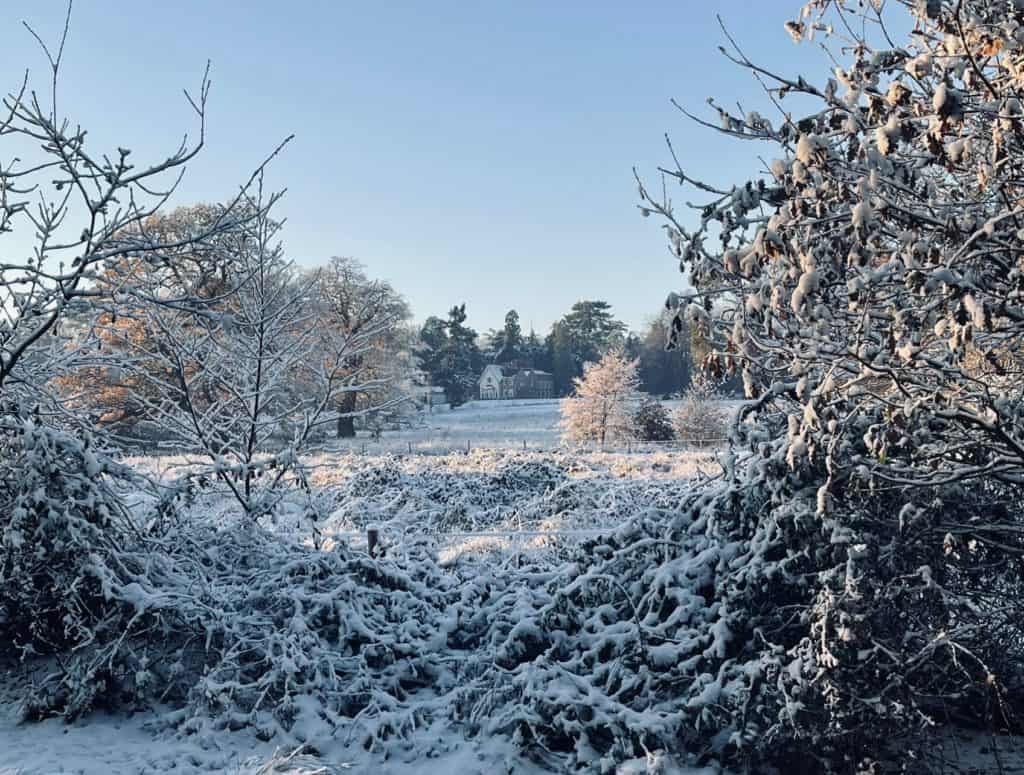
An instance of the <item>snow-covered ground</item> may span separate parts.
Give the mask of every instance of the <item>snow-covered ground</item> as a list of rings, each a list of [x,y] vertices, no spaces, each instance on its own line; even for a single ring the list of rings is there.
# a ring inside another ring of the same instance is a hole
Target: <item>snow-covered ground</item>
[[[344,733],[339,734],[335,744],[312,751],[280,749],[272,742],[262,742],[249,732],[222,732],[216,735],[181,735],[159,729],[158,717],[150,712],[126,716],[95,714],[70,725],[56,719],[18,725],[9,706],[0,708],[0,775],[55,775],[60,772],[79,775],[125,775],[223,773],[234,775],[331,775],[335,773],[376,773],[380,775],[519,775],[539,775],[552,771],[519,755],[510,739],[495,737],[468,741],[442,728],[424,728],[403,742],[403,750],[369,753],[357,744],[347,744]],[[702,770],[678,771],[698,775]]]
[[[559,426],[561,399],[537,399],[528,400],[472,401],[456,408],[437,407],[418,416],[417,427],[399,431],[385,431],[380,439],[373,439],[361,433],[358,439],[344,441],[332,440],[326,447],[333,450],[349,450],[371,454],[410,451],[423,453],[455,451],[475,448],[502,449],[551,450],[561,446]],[[719,405],[729,412],[734,412],[740,401],[722,400]],[[629,449],[653,449],[656,445],[629,445]],[[679,402],[665,401],[665,405],[671,411]],[[624,444],[621,451],[628,451]]]
[[[472,578],[476,564],[491,566],[523,563],[552,568],[567,559],[581,541],[616,528],[635,516],[671,512],[698,478],[717,474],[716,451],[577,452],[558,448],[558,401],[482,402],[429,416],[427,427],[392,434],[382,447],[366,449],[336,444],[306,459],[319,520],[311,520],[299,498],[287,502],[270,527],[277,532],[328,549],[340,541],[362,550],[368,526],[378,527],[388,557],[399,560],[410,545],[429,546],[446,569],[460,578]],[[98,775],[102,773],[210,772],[247,773],[373,772],[412,775],[431,773],[538,773],[559,771],[556,765],[524,760],[511,740],[500,735],[468,739],[438,720],[410,733],[392,748],[368,752],[341,729],[325,744],[318,739],[317,751],[289,757],[295,749],[277,749],[281,742],[261,742],[248,731],[185,735],[166,728],[151,710],[124,717],[96,713],[69,726],[57,720],[17,725],[17,704],[1,692],[6,682],[0,679],[0,775],[70,772]],[[229,498],[208,492],[192,503],[185,517],[227,525],[239,519]],[[655,753],[648,759],[621,762],[620,773],[634,775],[650,772],[710,775],[717,769],[683,767]],[[161,476],[171,476],[190,461],[184,456],[165,456],[128,461]],[[432,447],[429,454],[406,454],[410,443]]]
[[[580,542],[616,530],[635,517],[668,519],[680,502],[705,477],[718,474],[717,450],[644,450],[632,452],[581,452],[558,448],[558,403],[549,401],[479,403],[430,416],[428,427],[392,434],[391,447],[365,450],[336,445],[306,459],[318,519],[312,521],[301,499],[289,500],[270,527],[279,534],[328,549],[340,542],[363,550],[368,527],[378,528],[385,551],[401,568],[402,556],[413,544],[419,552],[425,545],[439,558],[446,578],[460,584],[500,568],[553,569],[572,557]],[[556,761],[528,761],[508,736],[482,734],[468,738],[438,711],[385,747],[367,750],[349,728],[339,728],[317,737],[314,751],[258,739],[251,730],[185,733],[164,723],[164,714],[150,710],[129,715],[92,714],[68,726],[58,719],[19,725],[13,679],[0,668],[0,775],[223,772],[239,775],[375,772],[381,775],[473,774],[528,775],[564,771]],[[938,738],[935,751],[951,772],[1024,772],[1024,748],[1019,741],[953,732]],[[617,762],[616,775],[714,775],[718,768],[687,766],[655,752],[646,757]],[[184,517],[227,525],[238,519],[229,498],[209,492],[192,503]],[[130,461],[159,475],[169,475],[189,461],[181,456]],[[434,446],[430,454],[407,454],[409,442]],[[471,451],[458,451],[468,438]]]

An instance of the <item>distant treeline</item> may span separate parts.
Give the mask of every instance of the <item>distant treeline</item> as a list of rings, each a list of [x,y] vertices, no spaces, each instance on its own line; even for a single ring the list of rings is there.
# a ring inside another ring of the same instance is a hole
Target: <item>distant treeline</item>
[[[452,404],[457,405],[475,397],[480,374],[486,365],[494,363],[541,370],[553,374],[555,394],[564,397],[572,392],[573,380],[583,373],[584,364],[597,361],[611,349],[621,348],[629,358],[638,360],[641,390],[655,395],[666,396],[683,392],[689,387],[694,363],[699,361],[701,342],[692,342],[688,332],[678,338],[682,345],[672,350],[666,350],[666,318],[662,315],[654,316],[642,331],[633,332],[612,314],[611,305],[603,300],[584,300],[578,302],[542,336],[532,329],[524,334],[517,311],[513,309],[506,314],[504,327],[480,334],[468,325],[465,303],[452,307],[446,319],[434,316],[427,318],[420,330],[414,353],[425,380],[435,386],[443,387]]]

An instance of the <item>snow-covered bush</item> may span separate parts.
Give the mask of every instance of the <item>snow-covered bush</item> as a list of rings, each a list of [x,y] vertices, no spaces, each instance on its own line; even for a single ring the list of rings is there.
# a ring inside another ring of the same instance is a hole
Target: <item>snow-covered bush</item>
[[[655,397],[647,395],[642,401],[634,417],[634,425],[637,439],[644,441],[671,441],[677,436],[669,413],[664,404]]]
[[[634,418],[639,388],[638,361],[630,360],[621,350],[612,350],[603,356],[600,361],[585,364],[583,375],[574,380],[575,390],[573,396],[562,401],[562,416],[561,425],[564,438],[573,443],[597,442],[601,445],[634,438]]]
[[[131,478],[94,443],[44,425],[29,413],[12,409],[0,415],[0,650],[12,655],[53,654],[81,646],[93,637],[92,628],[109,616],[114,605],[104,593],[102,579],[124,539],[128,526],[119,496],[111,489],[111,477]]]
[[[679,440],[695,446],[702,446],[718,443],[727,437],[728,418],[725,412],[716,401],[716,394],[710,379],[703,375],[697,374],[694,378],[681,403],[673,413],[672,422],[676,436]]]
[[[741,373],[751,402],[739,411],[725,481],[693,503],[693,520],[720,556],[706,588],[716,616],[665,644],[704,644],[700,655],[684,648],[695,684],[670,706],[673,712],[698,713],[700,737],[735,755],[800,754],[828,769],[853,769],[863,759],[884,759],[893,744],[918,757],[924,744],[910,741],[930,725],[953,717],[1006,726],[1023,699],[1016,678],[1024,665],[1019,564],[1024,548],[1020,485],[1024,471],[1024,414],[1017,354],[1024,345],[1020,257],[1024,248],[1017,197],[1024,159],[1022,13],[1015,5],[987,0],[917,2],[886,7],[911,11],[915,31],[897,45],[880,4],[814,0],[787,29],[797,40],[814,35],[841,41],[832,78],[785,77],[755,65],[735,46],[725,55],[756,74],[777,103],[798,94],[803,115],[787,114],[775,123],[752,111],[735,113],[713,101],[723,133],[775,146],[769,174],[736,186],[696,185],[704,199],[693,222],[642,187],[642,211],[665,219],[671,243],[694,290],[669,298],[680,319],[711,334],[713,364]],[[636,573],[619,577],[632,602],[647,589]],[[696,183],[677,165],[665,172],[683,186]],[[644,610],[618,609],[644,623]]]

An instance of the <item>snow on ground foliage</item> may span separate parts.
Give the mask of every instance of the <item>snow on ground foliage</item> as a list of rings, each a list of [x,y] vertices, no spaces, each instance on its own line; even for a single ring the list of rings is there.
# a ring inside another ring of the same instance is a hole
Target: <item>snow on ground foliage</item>
[[[166,501],[138,501],[135,514],[121,513],[122,523],[106,519],[102,551],[95,533],[72,534],[70,543],[27,522],[44,514],[28,510],[24,525],[52,551],[63,544],[72,562],[45,570],[61,589],[79,589],[49,631],[40,631],[28,606],[5,608],[4,625],[13,636],[8,657],[23,656],[21,712],[27,717],[85,718],[94,710],[144,707],[164,703],[159,725],[204,739],[237,729],[281,746],[326,746],[338,736],[363,755],[391,756],[419,744],[421,728],[440,725],[475,738],[500,735],[552,769],[566,766],[570,755],[594,766],[612,766],[642,753],[644,749],[622,744],[578,751],[545,745],[530,716],[494,710],[523,703],[510,680],[514,672],[529,672],[543,634],[537,624],[560,593],[567,563],[591,557],[592,537],[571,535],[517,547],[517,564],[480,561],[443,566],[437,560],[446,534],[476,531],[576,531],[582,527],[614,533],[633,518],[662,523],[688,498],[694,470],[717,468],[708,454],[681,464],[670,457],[481,452],[443,457],[322,456],[314,461],[311,480],[327,510],[325,520],[290,520],[287,509],[263,526],[238,513],[211,523],[203,504],[228,502],[222,493],[194,492],[169,516]],[[32,481],[23,482],[19,497],[51,511],[58,502],[116,504],[116,486],[93,494],[94,480],[133,483],[116,463],[62,435],[27,426],[11,449],[26,468],[53,472],[44,492]],[[376,559],[348,543],[371,521],[385,528],[387,555]],[[33,612],[45,609],[36,589]]]

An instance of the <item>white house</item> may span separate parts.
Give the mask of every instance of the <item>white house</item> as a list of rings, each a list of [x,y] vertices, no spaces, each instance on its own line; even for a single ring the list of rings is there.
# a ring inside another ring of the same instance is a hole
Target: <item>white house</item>
[[[509,367],[495,364],[491,364],[485,367],[479,381],[479,395],[481,400],[510,399],[514,397],[514,378],[515,370]]]
[[[486,366],[479,380],[479,396],[481,400],[512,399],[530,399],[551,398],[554,394],[553,376],[549,373],[534,369],[521,369],[506,365],[493,364]]]

